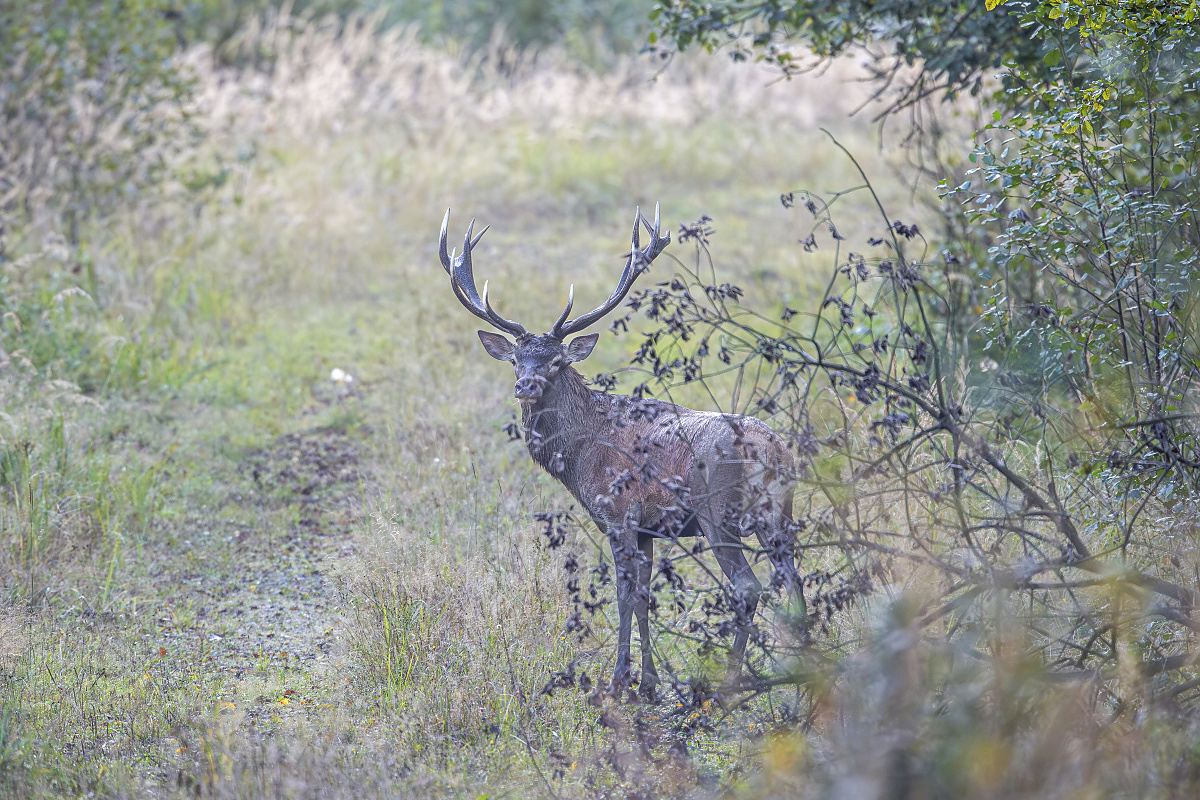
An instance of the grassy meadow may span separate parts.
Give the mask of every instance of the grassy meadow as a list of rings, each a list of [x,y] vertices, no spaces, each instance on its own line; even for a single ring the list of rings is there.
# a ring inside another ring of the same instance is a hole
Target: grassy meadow
[[[537,330],[549,327],[574,283],[578,308],[600,303],[617,281],[635,207],[661,203],[666,226],[711,215],[721,278],[739,283],[758,307],[803,306],[828,278],[828,253],[806,253],[777,194],[799,188],[834,192],[859,181],[821,126],[861,157],[899,215],[915,216],[917,203],[883,158],[867,115],[849,116],[868,97],[850,65],[790,81],[719,58],[681,58],[666,66],[633,57],[598,73],[551,51],[532,55],[495,47],[472,56],[427,48],[409,31],[267,19],[242,32],[234,46],[270,57],[270,69],[216,70],[204,49],[189,54],[198,82],[197,120],[208,142],[179,173],[215,187],[201,194],[178,188],[83,232],[79,250],[36,228],[12,240],[2,269],[10,308],[0,327],[0,796],[458,797],[689,796],[731,788],[787,794],[791,788],[756,783],[764,761],[785,766],[806,758],[799,743],[711,732],[685,760],[614,770],[602,760],[634,712],[594,709],[580,693],[539,694],[550,673],[578,657],[599,675],[611,671],[612,645],[605,634],[581,644],[563,631],[569,609],[559,554],[546,549],[532,513],[567,506],[568,497],[500,429],[517,412],[508,368],[486,357],[435,256],[438,225],[450,206],[452,238],[473,218],[492,226],[475,257],[498,310]],[[637,332],[603,336],[586,374],[622,368],[638,344]],[[676,263],[695,264],[694,245],[675,243],[643,282],[668,279]]]

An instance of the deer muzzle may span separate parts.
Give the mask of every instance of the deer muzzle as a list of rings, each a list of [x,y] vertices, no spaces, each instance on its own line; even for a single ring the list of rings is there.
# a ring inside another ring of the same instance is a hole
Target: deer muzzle
[[[517,380],[514,391],[515,397],[522,402],[531,402],[537,400],[542,396],[547,379],[543,376],[539,375],[528,375]]]

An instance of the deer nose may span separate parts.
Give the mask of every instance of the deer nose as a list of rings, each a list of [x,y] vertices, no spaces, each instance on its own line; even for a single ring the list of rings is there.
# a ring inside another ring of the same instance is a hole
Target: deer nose
[[[540,380],[538,376],[527,376],[517,380],[514,392],[517,399],[522,400],[535,400],[541,397],[544,380]]]

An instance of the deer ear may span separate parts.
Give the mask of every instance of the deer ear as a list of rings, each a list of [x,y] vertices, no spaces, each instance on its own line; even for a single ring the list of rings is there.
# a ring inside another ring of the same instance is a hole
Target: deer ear
[[[577,337],[568,344],[565,350],[566,357],[569,362],[580,362],[588,357],[597,343],[599,337],[599,333],[594,333],[583,336]]]
[[[514,344],[501,335],[481,330],[477,332],[483,346],[487,353],[494,358],[503,361],[512,361],[514,353]]]

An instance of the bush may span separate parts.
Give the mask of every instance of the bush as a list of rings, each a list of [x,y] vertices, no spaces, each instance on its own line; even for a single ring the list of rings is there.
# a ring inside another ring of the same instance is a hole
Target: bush
[[[719,0],[715,2],[673,0],[661,3],[650,13],[657,26],[650,40],[683,49],[699,45],[711,52],[724,47],[735,60],[753,59],[774,65],[789,75],[807,68],[805,54],[789,46],[796,40],[822,59],[861,52],[878,85],[878,98],[891,95],[891,108],[910,107],[931,96],[953,97],[963,91],[975,96],[985,92],[992,71],[1014,64],[1029,72],[1039,72],[1046,45],[1041,37],[1029,36],[1015,16],[988,14],[984,3],[956,0],[913,2],[909,0],[807,0],[787,4],[758,0]]]
[[[964,341],[944,320],[961,277],[953,257],[933,257],[918,228],[880,210],[878,230],[860,248],[836,220],[834,205],[806,192],[793,192],[782,201],[812,219],[805,247],[830,249],[832,268],[827,291],[815,308],[752,310],[712,270],[703,222],[680,227],[680,240],[697,239],[697,258],[669,279],[631,295],[630,306],[653,322],[633,363],[646,377],[634,394],[675,398],[700,391],[733,412],[764,416],[788,439],[798,466],[794,512],[808,604],[807,635],[756,623],[744,679],[723,689],[721,711],[711,702],[730,634],[740,626],[731,586],[715,584],[704,546],[686,540],[655,564],[656,651],[675,708],[637,712],[628,751],[605,755],[616,763],[637,762],[637,752],[688,747],[719,730],[729,737],[771,734],[768,747],[821,722],[812,759],[767,760],[767,780],[793,779],[815,795],[845,796],[848,786],[871,785],[870,797],[1070,796],[1082,787],[1143,797],[1185,796],[1196,789],[1200,766],[1180,741],[1191,735],[1200,703],[1200,679],[1193,663],[1200,504],[1189,487],[1197,474],[1184,458],[1152,457],[1144,434],[1137,463],[1116,448],[1129,443],[1128,426],[1108,425],[1076,409],[1059,383],[1017,380],[1007,365],[1032,340],[1049,340],[1059,324],[1048,317],[1021,317],[1026,336],[982,351],[972,329]],[[611,574],[599,552],[592,567],[577,551],[563,561],[580,610],[570,628],[590,636],[599,607],[583,601],[604,592]],[[572,665],[557,675],[552,686],[598,686]],[[1116,767],[1102,753],[1137,747],[1139,757]],[[1165,386],[1194,402],[1191,377]],[[750,562],[764,561],[768,553],[745,544]],[[1176,765],[1168,778],[1156,772],[1163,761]]]
[[[64,222],[71,242],[78,243],[81,224],[92,215],[108,211],[162,180],[171,154],[190,145],[194,131],[187,125],[192,86],[179,62],[178,40],[170,19],[173,4],[165,0],[109,0],[99,3],[82,0],[36,0],[0,6],[0,236],[19,222],[40,218]]]
[[[1072,427],[1073,458],[1083,473],[1106,483],[1115,498],[1142,491],[1174,504],[1193,494],[1200,457],[1196,435],[1197,325],[1198,231],[1195,216],[1200,204],[1195,137],[1200,118],[1190,65],[1200,41],[1190,27],[1195,12],[1188,6],[1107,8],[1087,4],[1045,5],[1024,14],[1021,20],[1061,44],[1046,57],[1056,80],[1038,85],[1020,71],[1005,104],[1013,114],[1000,114],[971,158],[978,165],[966,181],[946,194],[965,203],[969,223],[992,237],[984,268],[978,273],[987,308],[979,332],[981,348],[1013,380],[1043,388],[1044,409]],[[1127,510],[1117,524],[1125,548],[1140,510]]]

